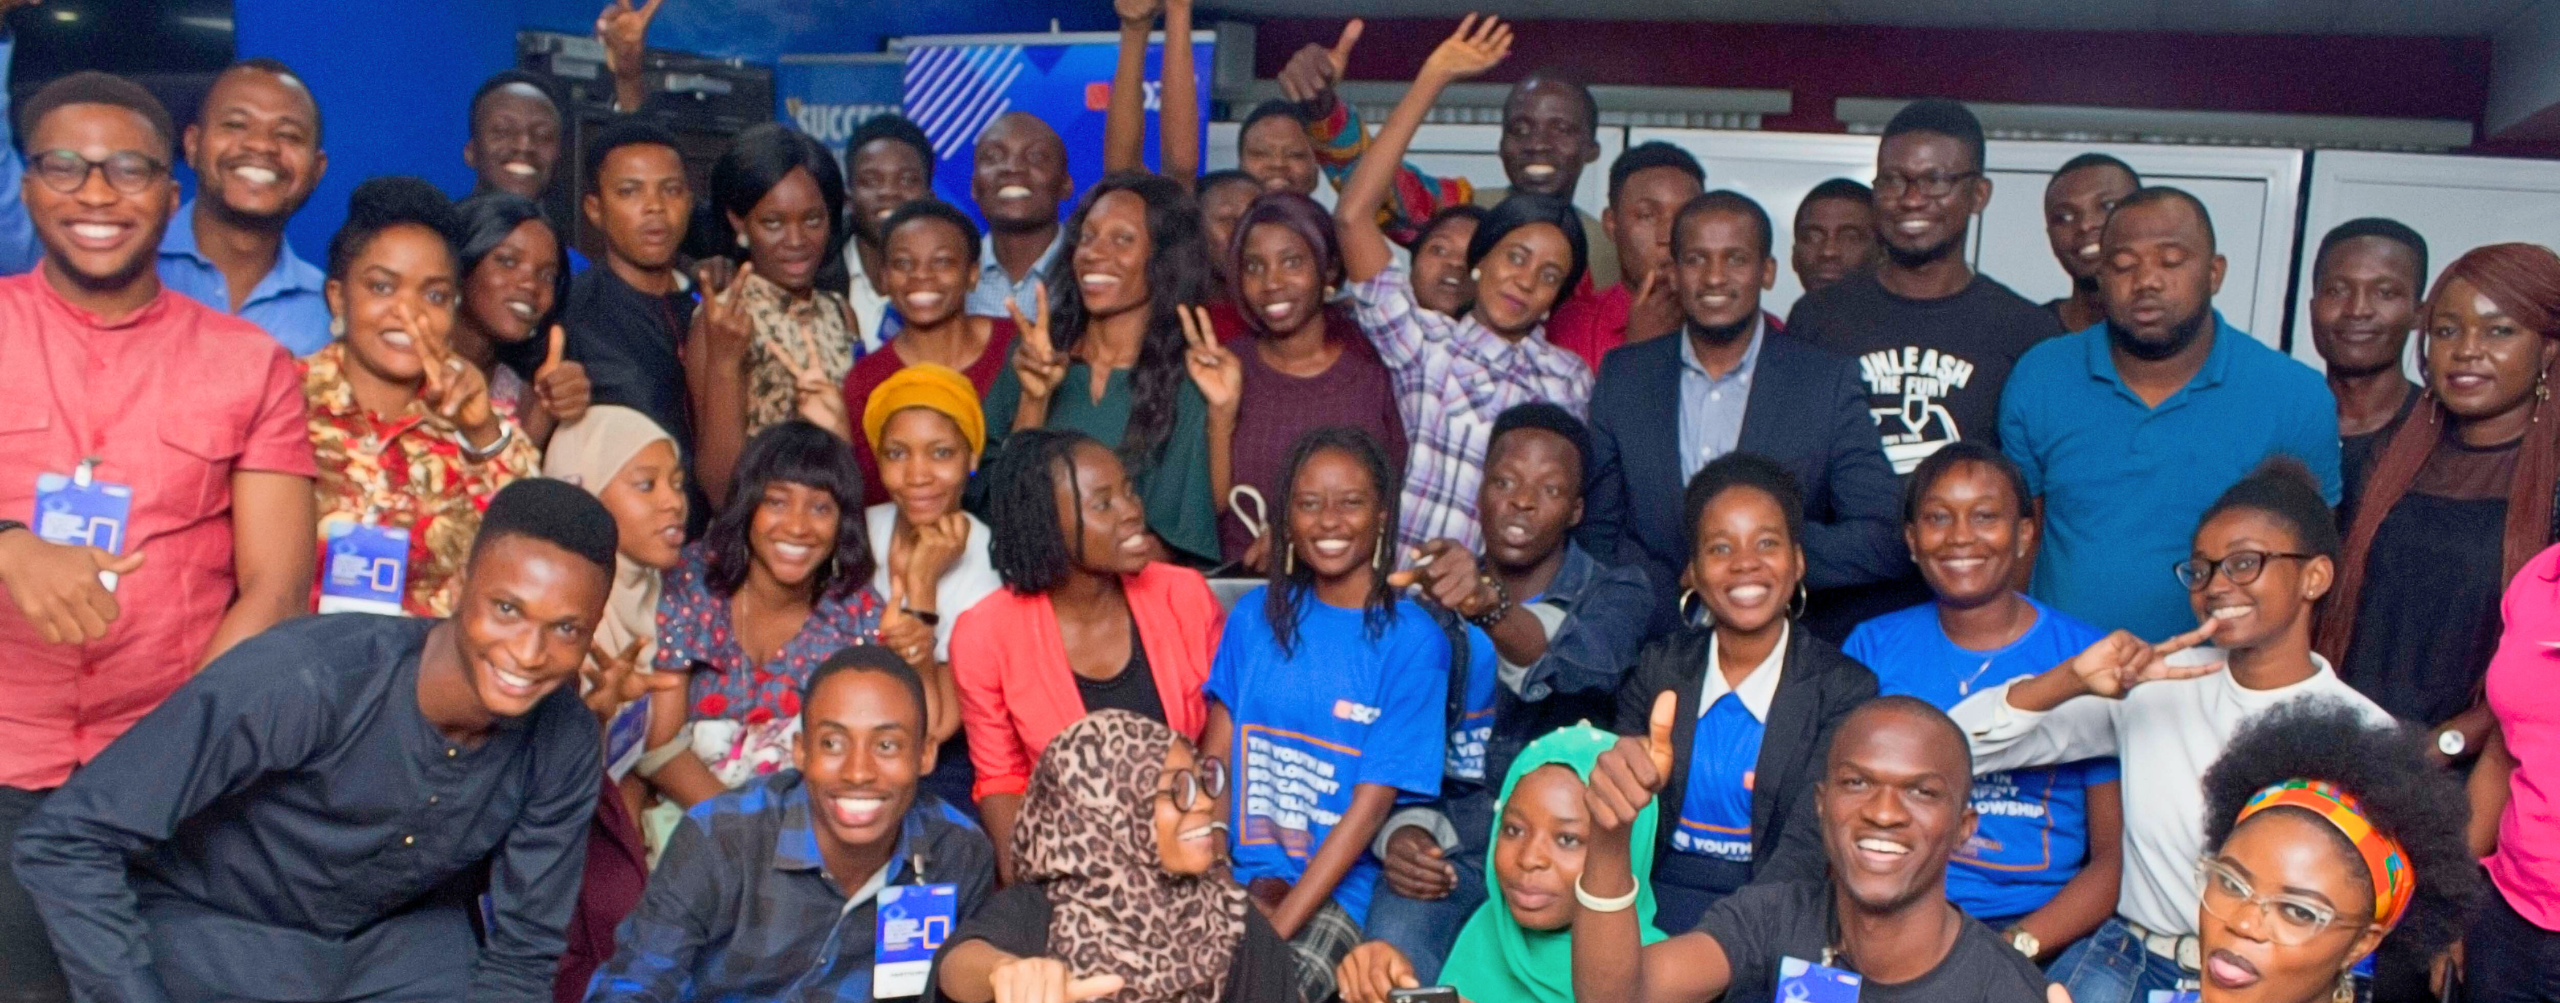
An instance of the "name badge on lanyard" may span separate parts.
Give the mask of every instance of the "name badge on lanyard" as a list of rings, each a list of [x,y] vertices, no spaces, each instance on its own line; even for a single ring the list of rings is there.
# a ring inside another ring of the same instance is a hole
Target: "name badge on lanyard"
[[[410,537],[406,529],[363,524],[343,519],[330,519],[324,526],[326,541],[318,613],[355,612],[402,616]]]
[[[2148,1003],[2200,1003],[2201,993],[2196,991],[2152,990],[2148,995]]]
[[[606,761],[608,774],[617,784],[638,764],[643,755],[651,698],[645,695],[623,706],[606,727]]]
[[[1780,962],[1776,998],[1785,1003],[1857,1003],[1863,978],[1855,973],[1791,956],[1783,956]]]
[[[882,999],[919,996],[926,987],[932,959],[954,928],[957,913],[956,884],[886,885],[877,895],[877,934],[871,996]]]
[[[37,476],[33,529],[42,540],[59,545],[88,546],[119,556],[124,553],[133,495],[132,487],[94,479],[97,458],[84,459],[71,475],[44,473]],[[116,588],[115,572],[99,571],[100,585],[112,593]]]

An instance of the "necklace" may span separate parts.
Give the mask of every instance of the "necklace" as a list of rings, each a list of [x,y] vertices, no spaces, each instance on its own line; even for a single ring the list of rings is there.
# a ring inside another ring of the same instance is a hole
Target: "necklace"
[[[1959,682],[1959,695],[1969,695],[1972,687],[1993,664],[1994,659],[1986,658],[1971,676]]]

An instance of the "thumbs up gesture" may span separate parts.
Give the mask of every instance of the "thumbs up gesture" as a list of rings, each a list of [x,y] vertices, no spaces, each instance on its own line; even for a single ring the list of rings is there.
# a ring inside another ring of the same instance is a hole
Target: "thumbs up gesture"
[[[1658,695],[1651,712],[1648,735],[1644,738],[1622,737],[1594,763],[1585,798],[1597,829],[1623,841],[1637,817],[1666,783],[1672,767],[1673,747],[1672,733],[1676,711],[1676,694],[1667,690]]]

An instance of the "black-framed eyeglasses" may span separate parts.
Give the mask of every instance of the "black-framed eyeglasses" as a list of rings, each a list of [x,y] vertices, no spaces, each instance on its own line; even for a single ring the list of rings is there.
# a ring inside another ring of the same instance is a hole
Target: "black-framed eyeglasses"
[[[1912,176],[1889,172],[1878,173],[1874,187],[1876,195],[1883,198],[1899,197],[1907,190],[1915,188],[1930,200],[1945,198],[1964,182],[1984,176],[1980,170],[1975,170],[1949,174],[1931,174]]]
[[[1188,812],[1199,806],[1204,799],[1213,801],[1225,793],[1227,786],[1227,768],[1219,757],[1207,757],[1200,760],[1194,768],[1170,774],[1172,785],[1170,789],[1158,791],[1157,796],[1170,799],[1178,810]]]
[[[62,194],[74,194],[82,188],[93,171],[102,172],[113,189],[127,195],[141,195],[168,173],[169,166],[147,155],[129,151],[115,153],[102,160],[93,160],[71,150],[57,149],[38,154],[29,166],[49,189]]]
[[[2255,581],[2263,572],[2268,561],[2276,559],[2291,559],[2306,560],[2317,555],[2300,553],[2243,550],[2232,552],[2217,562],[2193,558],[2173,564],[2173,571],[2182,585],[2190,591],[2201,591],[2208,585],[2217,569],[2234,585],[2246,585]]]

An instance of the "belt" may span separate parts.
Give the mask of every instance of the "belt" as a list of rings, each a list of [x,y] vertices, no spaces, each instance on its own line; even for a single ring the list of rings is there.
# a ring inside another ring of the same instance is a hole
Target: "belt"
[[[2129,931],[2138,937],[2148,951],[2177,964],[2183,972],[2200,972],[2200,957],[2199,942],[2197,936],[2156,933],[2130,920],[2119,917]]]

